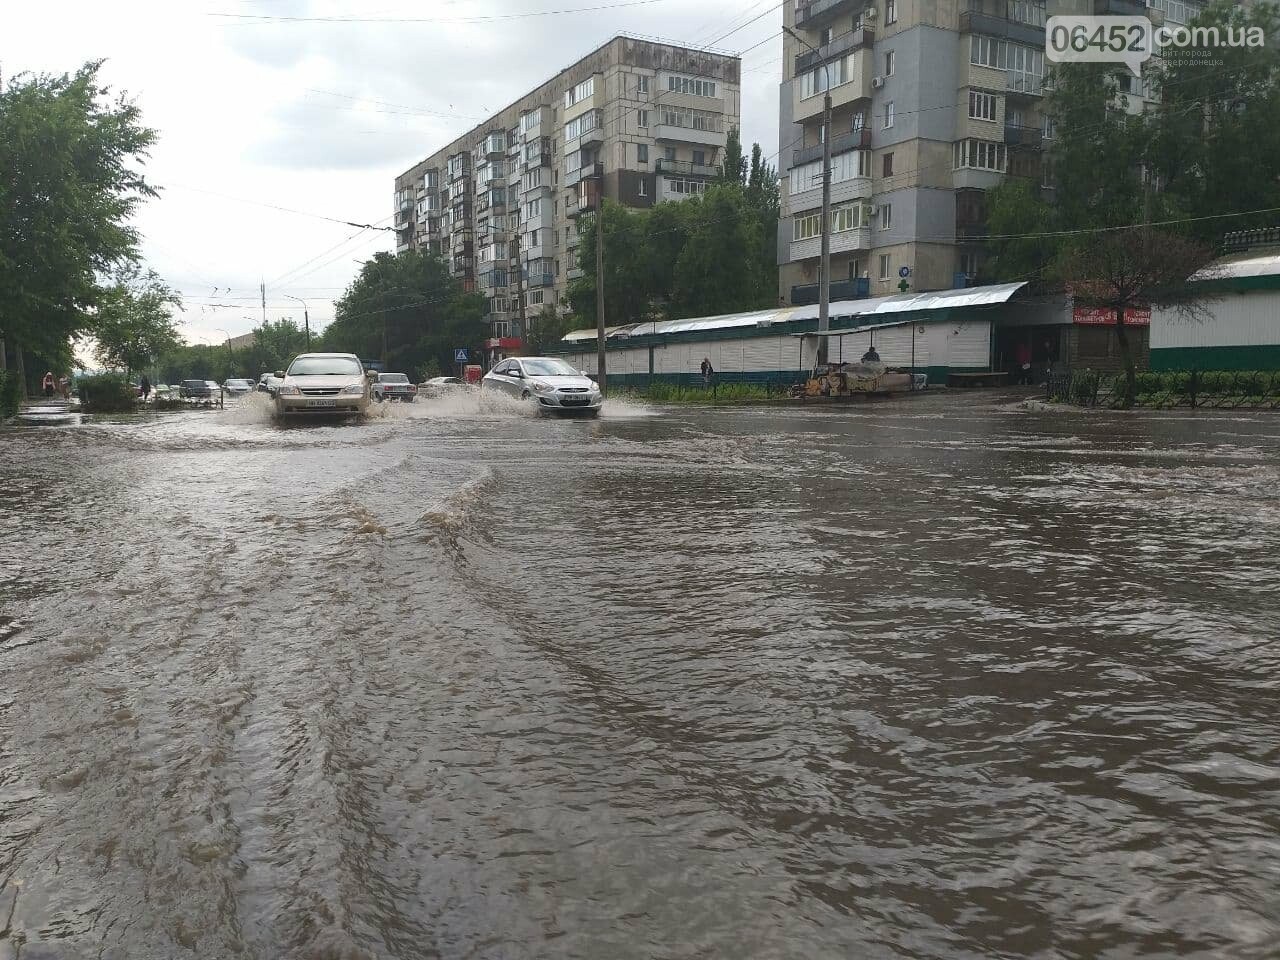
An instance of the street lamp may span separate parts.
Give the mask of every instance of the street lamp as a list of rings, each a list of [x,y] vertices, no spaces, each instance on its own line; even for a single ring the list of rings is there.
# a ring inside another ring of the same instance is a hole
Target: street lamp
[[[831,125],[832,103],[829,64],[822,62],[825,86],[822,134],[823,148],[822,171],[821,239],[820,258],[818,339],[817,365],[826,364],[828,351],[830,276],[830,203],[831,181]],[[797,41],[807,47],[821,60],[821,55],[816,48],[792,29],[784,25],[783,29]]]
[[[306,302],[301,298],[285,294],[284,297],[295,300],[304,306],[304,324],[306,340],[306,349],[310,353],[310,345],[309,317],[308,308]]]
[[[387,361],[387,327],[386,312],[385,309],[381,311],[382,317],[382,353],[381,360],[385,369]],[[374,258],[364,262],[355,258],[354,262],[363,266],[367,265],[375,268],[380,281],[385,281],[385,276],[382,271],[382,267]]]

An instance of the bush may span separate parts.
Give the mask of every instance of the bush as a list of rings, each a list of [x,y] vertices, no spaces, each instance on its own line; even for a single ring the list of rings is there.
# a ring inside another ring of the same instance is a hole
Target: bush
[[[0,419],[11,417],[17,413],[21,399],[21,389],[17,374],[13,371],[0,371]]]
[[[1093,405],[1096,401],[1100,383],[1099,375],[1091,370],[1086,370],[1072,375],[1069,390],[1070,401],[1078,405],[1089,406]]]
[[[137,402],[136,391],[124,376],[117,374],[101,374],[80,378],[77,387],[84,412],[125,412],[134,410]]]
[[[1156,394],[1162,390],[1162,379],[1160,373],[1144,372],[1137,374],[1136,381],[1136,389],[1138,394],[1143,395]]]
[[[771,398],[771,391],[766,384],[738,383],[719,384],[713,387],[701,385],[684,386],[660,382],[635,391],[633,395],[653,402],[703,404],[762,401]]]

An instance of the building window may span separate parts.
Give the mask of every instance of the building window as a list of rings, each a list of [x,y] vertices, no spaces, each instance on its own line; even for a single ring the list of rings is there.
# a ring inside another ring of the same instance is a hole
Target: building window
[[[602,126],[600,110],[591,110],[565,124],[564,133],[566,142],[576,139],[582,134]]]
[[[890,271],[891,267],[890,260],[890,255],[886,254],[879,255],[879,279],[883,281],[890,279]]]
[[[641,164],[648,164],[648,144],[637,144],[637,162]]]
[[[700,150],[694,150],[692,153],[692,161],[694,165],[705,165],[705,152]]]
[[[1056,123],[1052,116],[1046,115],[1043,119],[1043,139],[1056,139]]]
[[[666,147],[664,150],[664,159],[671,161],[676,161],[676,149],[673,147]]]
[[[967,278],[972,279],[976,277],[978,273],[978,256],[974,253],[961,253],[959,257],[959,272],[965,275]]]
[[[649,89],[649,79],[647,75],[638,75],[636,78],[636,87],[637,93],[648,93]]]
[[[969,102],[968,115],[970,119],[989,121],[996,121],[997,99],[994,94],[984,93],[970,90],[969,95]]]
[[[965,139],[957,142],[954,146],[954,165],[957,169],[967,168],[1001,172],[1005,172],[1006,155],[1005,144],[977,139]]]
[[[896,0],[886,0],[886,13],[885,20],[887,24],[894,24],[897,20]]]
[[[831,233],[838,233],[850,231],[867,225],[869,221],[868,208],[863,203],[849,203],[832,209],[830,215]],[[821,214],[819,210],[793,218],[793,240],[805,240],[820,236],[821,232]]]
[[[886,129],[893,127],[894,123],[894,101],[889,101],[885,103],[883,123],[882,126]]]
[[[646,183],[643,177],[638,182],[638,197],[647,197],[646,187]]]
[[[889,230],[892,225],[892,205],[887,203],[881,205],[880,212],[880,230]]]
[[[801,88],[800,98],[805,99],[826,91],[828,79],[832,88],[845,84],[850,79],[848,57],[844,57],[830,62],[823,67],[818,67],[800,76]]]
[[[1007,46],[1006,42],[990,37],[972,34],[970,44],[970,64],[975,65],[1003,69],[1003,63],[1007,55],[1003,48]]]
[[[578,84],[573,89],[566,91],[564,102],[565,107],[569,107],[577,103],[594,95],[594,75]]]
[[[532,248],[538,246],[539,231],[536,229],[530,231],[529,236],[529,244]]]
[[[882,176],[886,178],[893,176],[893,152],[888,152],[883,155],[883,171]]]
[[[866,276],[865,270],[862,259],[854,259],[850,262],[849,269],[849,279],[857,279]]]
[[[714,82],[700,79],[673,75],[668,77],[668,91],[672,92],[690,94],[707,97],[716,97],[716,86]]]
[[[560,275],[560,262],[557,258],[555,261],[555,273],[557,277]]]
[[[647,128],[648,124],[648,110],[637,110],[637,123],[640,128]]]
[[[887,51],[884,55],[884,61],[885,65],[884,74],[886,76],[894,76],[895,60],[895,51]]]
[[[662,117],[661,121],[664,125],[717,133],[721,131],[721,115],[706,111],[675,107],[664,107],[661,113]]]

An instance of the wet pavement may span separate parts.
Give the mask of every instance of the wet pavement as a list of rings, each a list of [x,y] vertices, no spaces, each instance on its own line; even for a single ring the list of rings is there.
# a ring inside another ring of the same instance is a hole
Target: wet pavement
[[[549,421],[456,399],[393,408],[365,424],[275,427],[257,396],[225,410],[86,419],[81,426],[0,429],[0,958],[699,958],[1278,957],[1280,943],[1280,419],[1268,414],[1033,413],[996,393],[817,408],[658,409],[612,401],[601,421]]]

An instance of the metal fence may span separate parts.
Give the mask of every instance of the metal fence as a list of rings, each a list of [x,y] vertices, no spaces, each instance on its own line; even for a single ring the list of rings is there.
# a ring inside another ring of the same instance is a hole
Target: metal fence
[[[1159,408],[1171,407],[1280,409],[1280,371],[1170,371],[1137,374],[1135,406]],[[1124,405],[1126,389],[1123,375],[1102,374],[1085,370],[1050,375],[1046,383],[1046,400],[1089,407],[1111,407]]]

